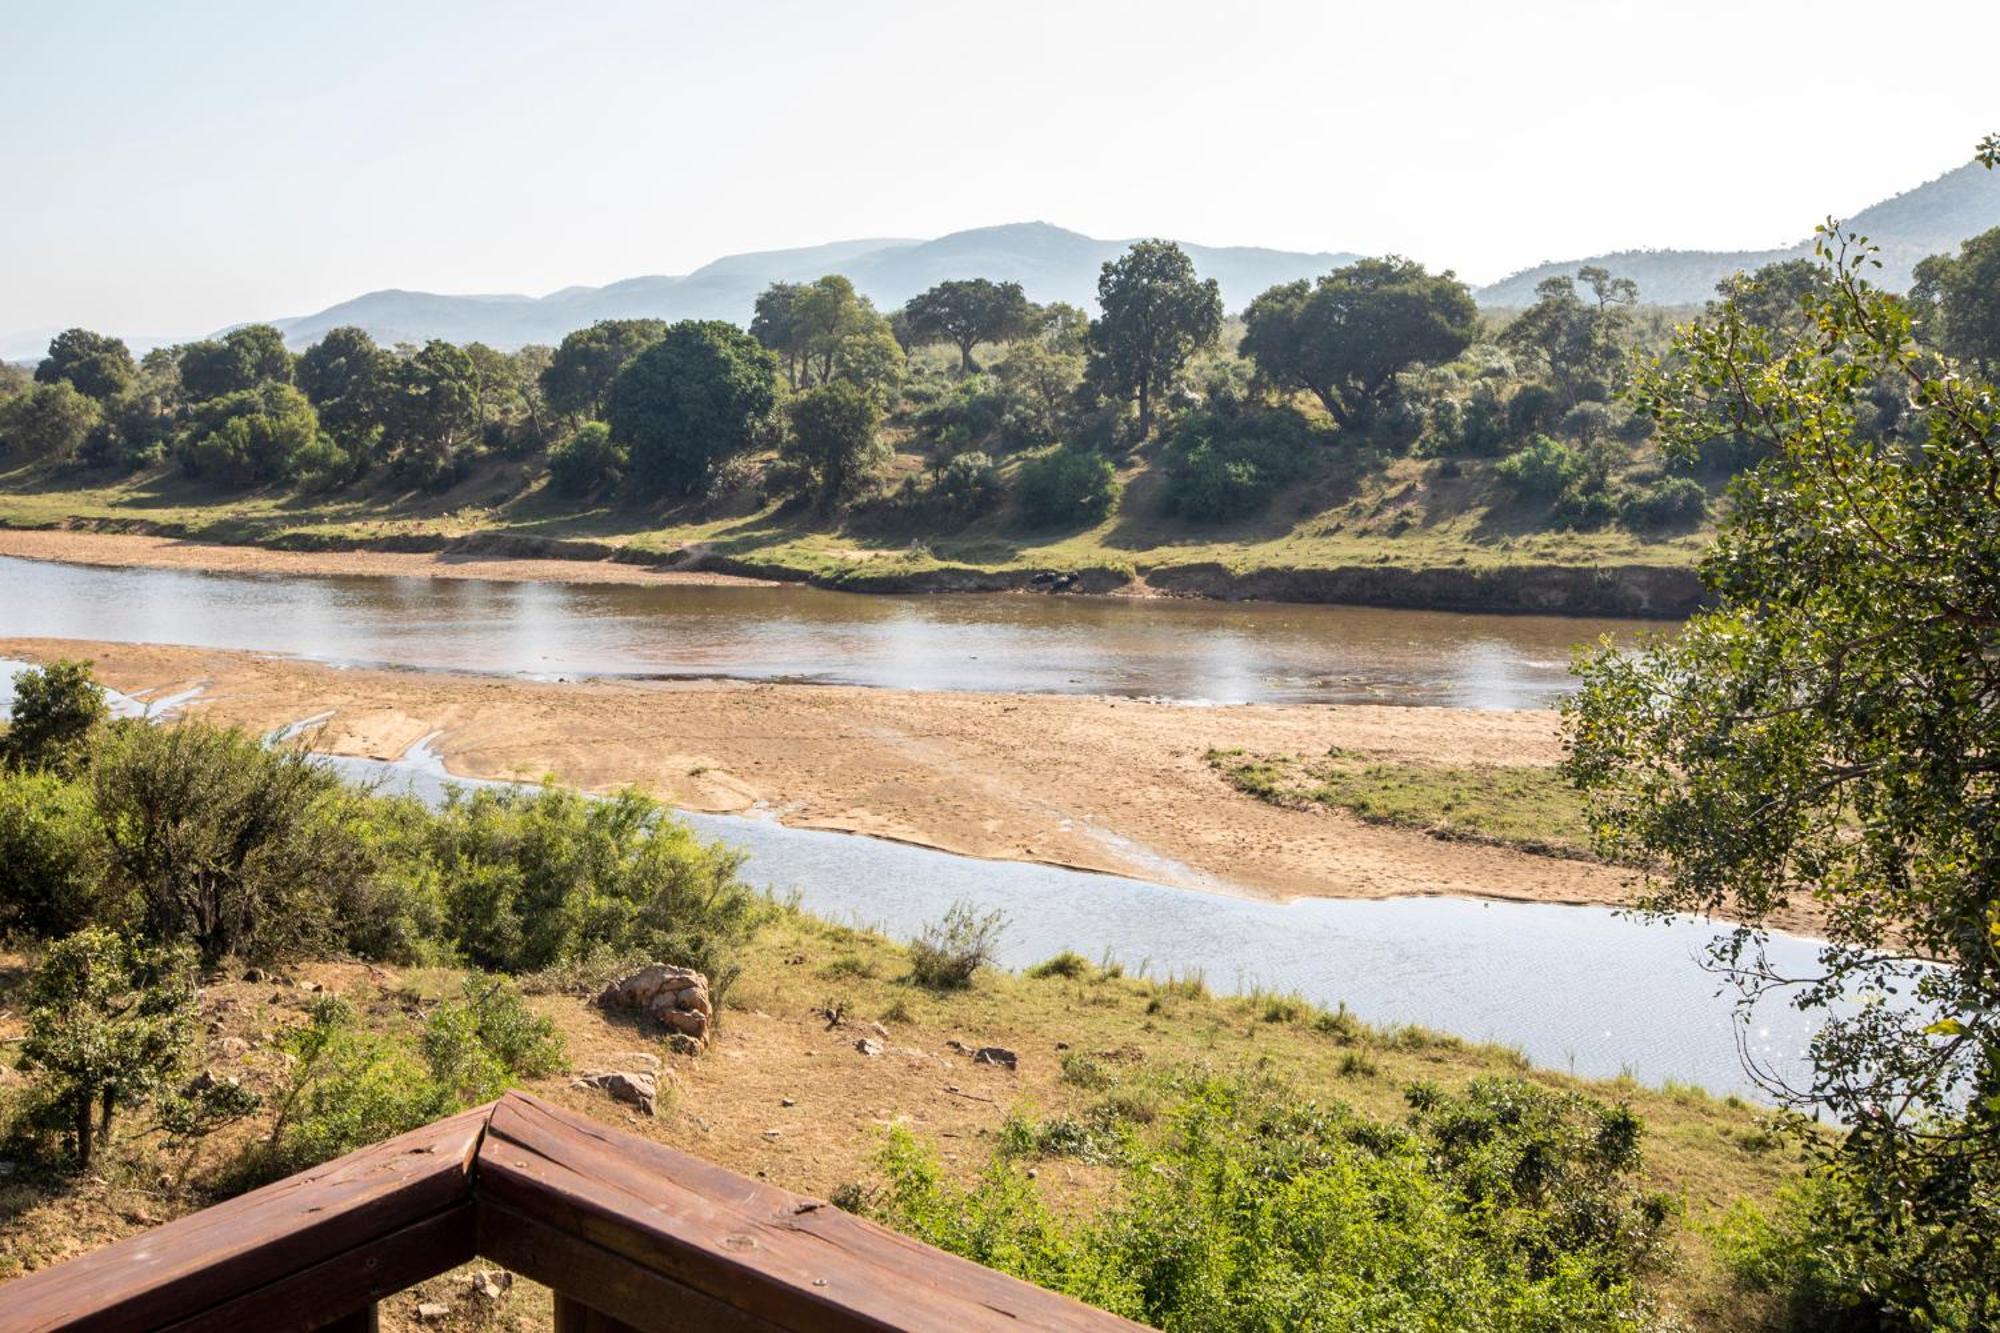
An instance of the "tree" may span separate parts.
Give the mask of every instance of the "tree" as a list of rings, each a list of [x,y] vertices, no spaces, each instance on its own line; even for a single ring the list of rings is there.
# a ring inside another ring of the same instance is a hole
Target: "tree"
[[[1719,317],[1722,302],[1733,302],[1737,315],[1771,334],[1797,336],[1808,327],[1807,303],[1809,299],[1826,295],[1826,266],[1812,259],[1795,259],[1772,263],[1752,272],[1732,274],[1717,284],[1718,301],[1709,301],[1706,313],[1712,319]]]
[[[101,415],[97,404],[64,379],[53,383],[36,384],[28,391],[0,403],[0,443],[17,457],[66,460],[75,456]]]
[[[788,368],[796,361],[796,372],[789,381],[793,389],[826,382],[842,376],[843,361],[852,368],[881,367],[887,356],[885,344],[896,341],[889,324],[843,275],[829,275],[785,293],[773,288],[770,315],[761,323],[753,317],[752,332],[765,331],[758,339],[785,358]],[[895,373],[900,377],[900,357],[894,359]],[[857,338],[870,346],[856,347]]]
[[[1501,331],[1501,345],[1538,361],[1564,397],[1566,408],[1586,397],[1602,398],[1615,378],[1624,353],[1623,341],[1630,324],[1629,307],[1636,303],[1639,289],[1631,279],[1614,278],[1599,266],[1583,266],[1574,278],[1565,275],[1551,276],[1537,285],[1537,302]],[[1586,302],[1576,288],[1578,278],[1588,287],[1592,299]]]
[[[791,431],[782,453],[817,493],[822,503],[837,503],[850,499],[887,455],[876,437],[881,415],[876,400],[857,385],[841,380],[809,388],[791,400],[788,410]]]
[[[1785,997],[1824,1016],[1803,1087],[1753,1064],[1752,1072],[1783,1105],[1830,1119],[1843,1133],[1801,1135],[1834,1218],[1854,1296],[1908,1327],[1987,1327],[1998,1313],[1991,1258],[2000,1244],[2000,521],[2000,408],[1992,386],[1935,366],[1912,341],[1909,309],[1861,278],[1870,255],[1837,235],[1820,243],[1831,262],[1826,294],[1807,299],[1811,330],[1796,341],[1773,336],[1726,299],[1712,321],[1683,331],[1673,355],[1643,370],[1634,395],[1659,422],[1663,448],[1686,458],[1716,436],[1759,438],[1770,458],[1740,477],[1703,573],[1715,602],[1674,637],[1625,656],[1607,647],[1583,664],[1583,690],[1567,711],[1568,771],[1585,793],[1603,852],[1655,868],[1645,904],[1654,911],[1725,912],[1744,925],[1717,947],[1715,960],[1743,989],[1746,1004]],[[1826,942],[1808,976],[1782,975],[1763,958],[1761,927],[1784,908],[1810,902]],[[1857,429],[1879,382],[1896,383],[1914,410],[1915,438],[1867,438]]]
[[[38,1071],[71,1125],[78,1168],[90,1169],[97,1139],[108,1138],[116,1110],[141,1104],[178,1068],[193,1042],[197,1008],[191,955],[184,948],[136,946],[101,928],[87,928],[51,946],[28,987],[27,1031],[21,1049],[23,1066]]]
[[[47,769],[66,776],[78,772],[84,764],[91,735],[109,716],[103,688],[94,679],[89,661],[59,659],[44,666],[22,670],[13,676],[14,697],[8,726],[0,735],[0,759],[13,769]]]
[[[184,394],[191,400],[200,401],[254,388],[265,382],[291,383],[293,376],[293,360],[278,329],[266,324],[251,324],[232,330],[220,340],[205,340],[181,346],[178,359],[180,381]]]
[[[267,381],[255,388],[238,391],[200,403],[176,450],[187,474],[233,486],[249,486],[284,480],[292,476],[297,459],[319,440],[319,419],[307,397],[290,384]]]
[[[1469,347],[1476,333],[1478,312],[1468,289],[1449,272],[1433,275],[1416,262],[1394,257],[1360,260],[1310,283],[1303,280],[1271,288],[1253,301],[1245,313],[1245,332],[1240,349],[1266,379],[1289,391],[1310,390],[1343,428],[1366,424],[1394,395],[1397,375],[1418,364],[1449,361]]]
[[[604,422],[588,422],[549,451],[550,487],[559,493],[576,498],[585,498],[615,488],[622,475],[626,460],[624,451],[613,442],[609,428]]]
[[[396,454],[396,464],[410,477],[427,485],[445,482],[453,477],[460,448],[476,438],[480,421],[479,380],[473,361],[463,349],[447,341],[435,339],[393,365],[385,408],[386,434]]]
[[[393,366],[391,356],[379,348],[367,331],[350,325],[333,328],[299,356],[295,369],[296,381],[317,410],[322,427],[351,450],[365,441],[370,432],[381,426]]]
[[[109,398],[130,384],[137,374],[137,368],[129,350],[122,340],[80,328],[70,328],[52,339],[46,358],[36,368],[34,379],[46,385],[66,380],[86,396],[101,401]]]
[[[552,410],[577,420],[602,417],[611,384],[626,363],[666,335],[667,323],[658,319],[616,319],[602,321],[564,336],[540,377],[541,392]]]
[[[1915,266],[1911,300],[1925,313],[1923,332],[1930,343],[1948,354],[1979,366],[1987,376],[2000,375],[2000,226],[1964,241],[1957,255],[1936,255],[1922,260]]]
[[[797,307],[802,285],[790,282],[775,282],[756,297],[749,331],[758,342],[778,356],[784,366],[788,388],[801,388],[800,370],[804,352],[804,343],[798,320]]]
[[[898,398],[906,370],[906,358],[901,345],[890,330],[887,321],[878,317],[872,324],[842,337],[836,346],[831,381],[852,384],[874,400],[878,407],[887,410]]]
[[[1090,329],[1091,374],[1100,387],[1118,396],[1137,399],[1139,440],[1150,436],[1154,400],[1178,377],[1194,353],[1214,343],[1221,329],[1222,305],[1217,281],[1198,279],[1193,263],[1177,245],[1163,239],[1136,242],[1125,255],[1104,265],[1097,285],[1101,316]]]
[[[1101,521],[1112,509],[1120,490],[1111,461],[1093,451],[1064,445],[1028,459],[1020,466],[1015,488],[1024,517],[1036,525],[1086,525]]]
[[[749,450],[775,402],[777,366],[773,355],[747,334],[724,321],[683,321],[670,327],[663,338],[627,364],[612,384],[606,412],[614,441],[628,450],[630,479],[641,491],[691,494],[704,485],[720,462]]]
[[[985,278],[944,281],[910,299],[905,308],[907,335],[917,343],[947,342],[956,346],[961,354],[960,374],[969,374],[976,370],[972,353],[978,343],[1007,343],[1026,336],[1034,329],[1034,311],[1019,282],[994,282]]]

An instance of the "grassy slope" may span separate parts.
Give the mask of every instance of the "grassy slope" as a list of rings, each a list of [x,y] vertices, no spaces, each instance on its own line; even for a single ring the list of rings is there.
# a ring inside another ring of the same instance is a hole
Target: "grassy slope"
[[[1627,1081],[1588,1083],[1526,1065],[1516,1052],[1410,1031],[1347,1030],[1279,997],[1213,997],[1145,978],[1104,976],[1094,968],[1075,978],[983,974],[971,991],[935,995],[908,984],[906,951],[881,937],[787,914],[754,942],[716,1047],[702,1059],[668,1058],[673,1094],[657,1120],[644,1120],[600,1094],[569,1088],[567,1075],[536,1083],[531,1090],[627,1130],[677,1145],[734,1169],[821,1196],[848,1182],[870,1182],[886,1126],[900,1122],[937,1147],[948,1171],[967,1179],[984,1161],[1009,1110],[1078,1115],[1111,1098],[1143,1105],[1149,1088],[1175,1069],[1278,1073],[1310,1097],[1340,1100],[1373,1117],[1401,1118],[1403,1087],[1420,1078],[1454,1088],[1481,1074],[1517,1075],[1630,1103],[1644,1120],[1647,1184],[1682,1199],[1673,1267],[1656,1280],[1662,1298],[1697,1328],[1745,1328],[1747,1313],[1723,1285],[1701,1226],[1738,1198],[1767,1198],[1796,1168],[1796,1159],[1760,1127],[1755,1109],[1685,1088],[1647,1089]],[[0,1277],[91,1247],[214,1201],[202,1186],[262,1124],[244,1125],[204,1146],[184,1185],[173,1183],[179,1169],[133,1120],[96,1178],[76,1182],[26,1169],[0,1184]],[[454,973],[327,964],[299,968],[284,984],[226,981],[205,990],[204,1005],[220,1026],[209,1035],[208,1066],[268,1092],[275,1065],[269,1033],[302,1017],[311,981],[347,994],[370,1027],[410,1036],[420,1027],[425,1005],[458,990]],[[547,995],[531,1002],[564,1029],[575,1068],[632,1067],[632,1050],[657,1044],[572,995]],[[445,1277],[389,1303],[384,1327],[414,1327],[418,1299],[445,1299],[455,1307],[447,1327],[546,1327],[547,1294],[523,1286],[495,1312]],[[1056,1158],[1040,1163],[1038,1186],[1060,1211],[1094,1209],[1109,1197],[1109,1171]],[[1009,1046],[1022,1056],[1018,1074],[973,1064],[946,1048],[949,1040]],[[1087,1056],[1114,1081],[1108,1090],[1063,1079],[1058,1041]],[[874,1021],[888,1028],[887,1054],[869,1059],[853,1045]],[[217,1047],[228,1036],[253,1043],[248,1055],[233,1061]],[[842,1010],[843,1025],[831,1029],[817,1010]],[[17,959],[0,968],[0,982],[21,977]],[[18,1030],[18,1017],[0,1017],[0,1036]]]
[[[969,523],[832,522],[763,504],[747,492],[709,505],[667,509],[603,505],[583,508],[548,494],[530,462],[490,462],[442,496],[358,489],[325,496],[222,492],[186,481],[171,466],[125,478],[24,467],[0,473],[0,526],[48,527],[73,522],[149,525],[182,536],[229,542],[288,544],[504,534],[515,537],[589,540],[663,555],[698,543],[719,554],[824,576],[853,571],[906,573],[947,564],[989,570],[1109,568],[1128,571],[1199,562],[1217,562],[1237,571],[1382,565],[1491,567],[1521,564],[1683,566],[1693,563],[1707,542],[1700,533],[1651,539],[1614,527],[1591,533],[1547,531],[1544,510],[1513,503],[1482,461],[1461,464],[1458,475],[1430,460],[1396,459],[1380,470],[1360,471],[1331,451],[1260,515],[1225,525],[1193,525],[1158,514],[1159,475],[1150,465],[1149,448],[1122,465],[1125,499],[1107,520],[1082,531],[1030,531],[1004,512]],[[903,453],[895,461],[898,475],[921,468],[917,457]]]

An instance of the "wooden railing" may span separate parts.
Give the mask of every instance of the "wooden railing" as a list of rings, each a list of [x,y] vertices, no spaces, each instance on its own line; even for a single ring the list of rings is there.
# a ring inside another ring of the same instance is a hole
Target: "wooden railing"
[[[0,1330],[173,1330],[372,1330],[376,1301],[479,1256],[553,1288],[560,1333],[894,1329],[1127,1331],[1137,1325],[905,1238],[822,1202],[772,1187],[517,1093],[0,1287]]]

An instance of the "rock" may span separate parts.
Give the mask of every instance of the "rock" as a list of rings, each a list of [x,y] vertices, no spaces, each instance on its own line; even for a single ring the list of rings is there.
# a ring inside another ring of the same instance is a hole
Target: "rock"
[[[617,1052],[610,1056],[609,1060],[621,1066],[634,1065],[657,1071],[662,1067],[662,1061],[659,1056],[650,1052],[634,1050]]]
[[[655,1074],[649,1071],[588,1071],[577,1077],[571,1085],[606,1091],[616,1100],[632,1105],[644,1115],[656,1116],[658,1084]]]
[[[247,983],[262,983],[268,979],[268,974],[261,968],[253,967],[246,970],[242,976],[242,980]]]
[[[795,1107],[797,1103],[795,1099],[790,1097],[782,1097],[780,1103],[781,1107],[787,1107],[785,1108]]]
[[[970,1049],[964,1043],[955,1038],[953,1039],[948,1039],[945,1044],[948,1049],[954,1052],[962,1054],[970,1054]]]
[[[864,1037],[856,1040],[854,1047],[858,1052],[868,1057],[880,1056],[884,1048],[880,1043],[871,1038]]]
[[[598,1002],[604,1008],[642,1013],[670,1030],[705,1047],[714,1016],[706,976],[696,971],[664,964],[652,964],[608,986],[600,995]]]
[[[250,1049],[250,1043],[243,1038],[232,1036],[223,1036],[212,1043],[212,1048],[217,1057],[226,1060],[240,1060],[246,1056]]]
[[[868,1023],[863,1030],[871,1036],[886,1041],[890,1034],[883,1024],[878,1021]]]
[[[504,1269],[477,1270],[463,1278],[474,1294],[488,1301],[497,1302],[505,1297],[513,1285],[513,1274]]]
[[[979,1048],[972,1053],[972,1059],[974,1063],[999,1066],[1012,1070],[1018,1069],[1018,1058],[1015,1052],[1004,1048],[991,1046]]]
[[[427,1321],[438,1321],[446,1318],[451,1314],[450,1306],[445,1303],[432,1301],[420,1303],[417,1308],[417,1315],[420,1320]]]
[[[783,1130],[777,1127],[772,1127],[763,1130],[763,1137],[768,1140],[774,1140],[782,1136]]]

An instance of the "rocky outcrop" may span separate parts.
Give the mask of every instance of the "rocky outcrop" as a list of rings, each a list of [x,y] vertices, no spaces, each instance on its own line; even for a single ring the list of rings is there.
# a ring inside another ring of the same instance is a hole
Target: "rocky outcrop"
[[[641,1070],[587,1071],[573,1080],[573,1086],[606,1091],[616,1100],[634,1106],[642,1115],[651,1116],[657,1115],[658,1079],[654,1072]]]
[[[608,1010],[638,1013],[691,1041],[699,1048],[706,1046],[714,1015],[706,976],[691,969],[656,963],[609,985],[599,996],[598,1004]]]

